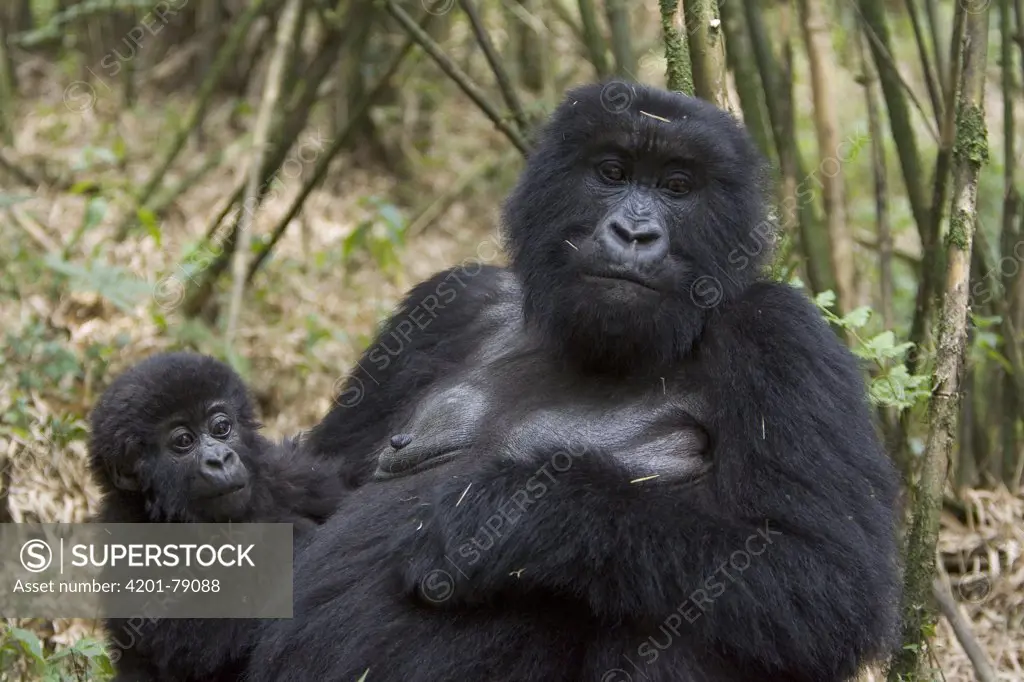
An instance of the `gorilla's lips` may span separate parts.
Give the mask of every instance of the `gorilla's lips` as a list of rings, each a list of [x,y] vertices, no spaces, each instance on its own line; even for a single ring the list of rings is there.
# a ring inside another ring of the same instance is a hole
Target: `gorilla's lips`
[[[244,491],[249,487],[248,479],[234,481],[214,488],[207,488],[201,487],[193,491],[193,494],[196,499],[207,500],[215,500]]]
[[[240,521],[245,518],[252,494],[252,488],[248,482],[239,482],[208,491],[203,496],[196,496],[191,504],[197,509],[200,516],[204,519],[215,522]]]
[[[607,282],[623,282],[641,287],[656,292],[660,291],[646,279],[637,273],[630,271],[620,271],[586,272],[582,273],[585,280],[597,280]]]

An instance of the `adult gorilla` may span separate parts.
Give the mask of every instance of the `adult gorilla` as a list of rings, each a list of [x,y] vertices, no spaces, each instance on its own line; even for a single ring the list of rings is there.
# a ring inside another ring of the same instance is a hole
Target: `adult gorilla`
[[[828,682],[846,679],[864,662],[888,651],[894,639],[898,588],[894,526],[895,477],[875,435],[856,362],[800,291],[757,279],[766,233],[759,156],[732,117],[705,102],[660,90],[617,83],[574,89],[556,111],[505,209],[512,267],[448,271],[415,288],[344,387],[339,404],[310,437],[315,451],[345,455],[357,490],[296,561],[296,618],[271,624],[258,645],[249,671],[256,682],[284,680],[353,681],[369,669],[369,682],[622,680]]]

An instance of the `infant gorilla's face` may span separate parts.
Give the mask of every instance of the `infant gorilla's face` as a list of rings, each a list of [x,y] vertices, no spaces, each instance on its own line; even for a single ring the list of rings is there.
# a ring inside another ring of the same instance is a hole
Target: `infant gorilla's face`
[[[141,463],[140,473],[146,487],[160,506],[183,509],[189,517],[206,521],[230,521],[244,518],[251,498],[251,477],[247,461],[249,454],[243,438],[243,428],[238,423],[231,406],[222,401],[198,403],[173,415],[158,427],[158,447],[152,450],[149,460]]]

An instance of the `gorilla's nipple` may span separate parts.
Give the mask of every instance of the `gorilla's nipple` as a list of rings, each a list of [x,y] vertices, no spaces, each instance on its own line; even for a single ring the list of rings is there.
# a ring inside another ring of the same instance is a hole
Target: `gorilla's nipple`
[[[394,449],[399,450],[409,445],[413,439],[413,435],[404,433],[402,434],[398,434],[391,436],[390,443]]]

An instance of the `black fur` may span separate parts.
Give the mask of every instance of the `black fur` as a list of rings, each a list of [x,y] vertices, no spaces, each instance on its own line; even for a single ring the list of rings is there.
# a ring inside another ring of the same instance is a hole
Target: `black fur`
[[[505,313],[508,309],[518,309],[520,302],[518,289],[508,287],[503,269],[472,261],[437,274],[414,287],[387,321],[344,384],[331,411],[305,438],[309,450],[319,456],[338,458],[348,487],[356,487],[367,481],[377,465],[376,445],[391,436],[395,420],[417,402],[427,389],[443,377],[459,368],[467,357],[478,350],[488,335],[512,323]]]
[[[858,366],[801,292],[757,279],[768,249],[759,160],[748,137],[728,115],[703,102],[650,88],[620,84],[574,89],[555,113],[505,209],[512,267],[448,270],[414,289],[365,355],[309,444],[317,453],[341,457],[358,488],[296,559],[295,619],[269,623],[253,654],[250,672],[253,682],[289,679],[348,682],[367,670],[373,682],[440,682],[452,679],[695,682],[839,682],[894,646],[899,583],[895,529],[896,477],[875,435]],[[469,429],[477,441],[417,467],[393,481],[373,481],[379,457]],[[408,325],[430,297],[445,301],[424,324]],[[609,154],[628,171],[625,180],[603,165]],[[609,86],[629,93],[628,108],[609,96]],[[635,236],[618,245],[608,237],[624,231]],[[441,395],[456,407],[436,407]]]
[[[164,353],[149,358],[120,375],[103,394],[92,412],[91,465],[105,495],[97,521],[106,523],[231,522],[293,522],[297,535],[310,530],[333,513],[343,492],[334,464],[308,456],[293,440],[277,445],[260,436],[246,385],[227,365],[209,357],[186,353]],[[241,679],[255,621],[240,619],[109,619],[106,623],[118,669],[117,681],[204,682]],[[190,499],[190,487],[194,471],[191,457],[167,454],[167,426],[179,420],[192,423],[203,418],[210,406],[218,403],[235,426],[227,441],[250,475],[248,501],[233,510],[210,514],[207,504]]]

